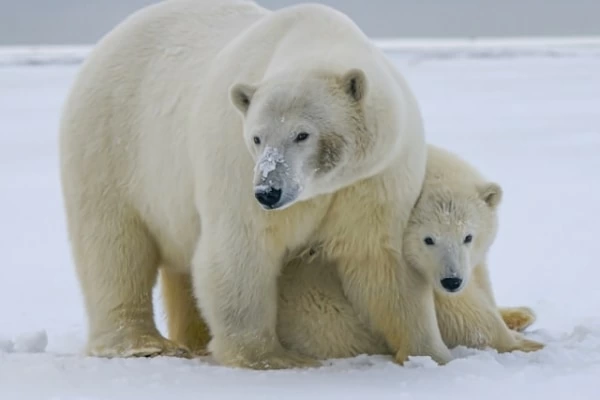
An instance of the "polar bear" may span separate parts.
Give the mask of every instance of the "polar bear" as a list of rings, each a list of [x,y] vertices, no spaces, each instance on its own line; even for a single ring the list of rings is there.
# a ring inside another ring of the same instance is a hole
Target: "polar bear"
[[[543,349],[543,344],[527,339],[520,333],[510,330],[508,324],[516,330],[523,330],[535,320],[534,312],[528,307],[497,308],[488,274],[486,255],[495,238],[497,230],[497,209],[502,197],[502,190],[500,186],[487,180],[473,167],[455,154],[431,144],[428,148],[427,172],[421,195],[411,214],[408,225],[405,230],[403,249],[407,264],[421,272],[435,289],[436,316],[445,343],[451,348],[462,346],[477,348],[490,347],[500,352],[519,350],[528,352]],[[296,258],[284,268],[280,281],[280,295],[278,329],[279,337],[286,347],[320,359],[349,357],[361,354],[391,354],[386,342],[376,331],[353,310],[352,304],[345,297],[335,264],[323,260],[317,248],[314,256]]]
[[[425,174],[426,147],[419,107],[403,77],[347,16],[324,5],[299,5],[271,12],[247,0],[184,0],[160,2],[135,13],[105,36],[86,59],[69,94],[61,120],[60,137],[61,178],[69,238],[88,317],[87,354],[108,357],[160,355],[190,356],[188,348],[159,334],[153,316],[152,291],[161,270],[167,307],[175,313],[195,307],[183,293],[192,292],[207,325],[173,317],[173,337],[198,330],[195,344],[209,348],[218,363],[229,366],[270,369],[318,365],[313,358],[283,347],[277,333],[278,277],[283,265],[297,253],[319,242],[322,254],[337,264],[342,287],[355,311],[382,336],[400,364],[411,355],[428,355],[443,364],[452,358],[437,326],[432,285],[402,259],[402,235],[411,210],[418,197]]]
[[[477,348],[491,347],[500,352],[519,350],[534,351],[543,348],[543,344],[526,339],[522,334],[508,330],[523,331],[535,321],[535,313],[529,307],[497,308],[488,274],[486,255],[495,238],[498,224],[497,210],[502,198],[502,188],[496,184],[488,181],[472,166],[455,154],[430,144],[428,151],[427,173],[420,198],[412,211],[404,238],[404,253],[411,267],[420,270],[435,287],[436,316],[445,342],[449,347],[463,346]],[[285,346],[318,359],[353,357],[359,354],[390,354],[390,350],[382,336],[372,330],[367,321],[361,319],[345,295],[335,264],[322,257],[316,246],[288,262],[279,280],[278,335]],[[190,290],[187,294],[190,307],[177,310],[168,307],[169,330],[178,341],[193,349],[200,348],[196,343],[207,335],[200,316],[194,306]],[[178,296],[185,296],[187,292],[178,292]]]

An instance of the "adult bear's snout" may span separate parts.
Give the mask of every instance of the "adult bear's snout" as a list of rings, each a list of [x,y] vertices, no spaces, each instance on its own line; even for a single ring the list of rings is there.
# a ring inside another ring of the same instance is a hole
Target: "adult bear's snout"
[[[257,200],[260,204],[266,208],[273,209],[276,204],[281,200],[282,190],[271,187],[266,187],[255,191],[255,196]]]

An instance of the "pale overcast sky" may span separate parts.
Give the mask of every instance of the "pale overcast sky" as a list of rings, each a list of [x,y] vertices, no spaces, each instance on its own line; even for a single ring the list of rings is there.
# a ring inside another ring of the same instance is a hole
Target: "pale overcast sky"
[[[347,13],[370,37],[458,37],[491,36],[549,36],[600,35],[600,0],[323,0],[318,2],[331,5]],[[131,12],[156,0],[0,0],[0,45],[17,44],[84,44],[93,43]],[[270,9],[301,2],[293,0],[258,0],[258,3]]]

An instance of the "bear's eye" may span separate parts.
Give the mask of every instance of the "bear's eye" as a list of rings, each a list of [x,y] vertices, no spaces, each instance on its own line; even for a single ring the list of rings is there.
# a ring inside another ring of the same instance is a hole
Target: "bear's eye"
[[[307,140],[309,136],[309,134],[305,132],[301,132],[300,134],[299,132],[294,140],[296,142],[301,142]]]
[[[254,144],[259,145],[261,142],[260,138],[258,136],[254,136],[253,139]]]
[[[435,242],[432,237],[427,237],[423,239],[425,244],[430,246],[435,244]]]
[[[471,234],[467,235],[464,239],[464,243],[467,244],[472,242],[473,236]]]

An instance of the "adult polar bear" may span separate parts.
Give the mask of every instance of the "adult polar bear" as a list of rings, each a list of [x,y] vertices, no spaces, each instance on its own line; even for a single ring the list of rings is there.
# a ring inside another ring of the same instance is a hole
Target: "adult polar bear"
[[[425,176],[426,150],[419,109],[409,88],[385,57],[345,15],[325,6],[303,5],[272,12],[247,1],[216,1],[185,0],[164,2],[140,10],[103,38],[86,60],[68,98],[61,124],[60,148],[62,180],[70,241],[87,311],[89,325],[88,352],[96,356],[185,355],[187,350],[159,335],[153,319],[152,290],[160,267],[164,275],[169,310],[182,310],[194,306],[176,293],[187,291],[185,275],[192,274],[195,294],[213,337],[208,348],[221,364],[254,368],[281,368],[316,364],[315,360],[283,348],[276,334],[277,278],[286,259],[318,242],[323,253],[340,266],[340,279],[351,304],[384,338],[400,364],[410,355],[428,355],[443,363],[452,358],[437,327],[432,289],[419,273],[404,266],[402,259],[402,233]],[[187,329],[185,320],[169,322],[174,331]]]

